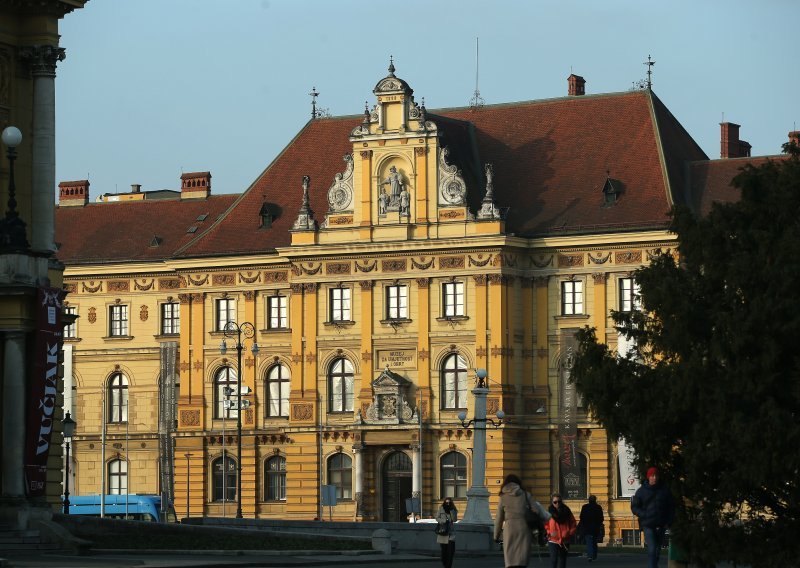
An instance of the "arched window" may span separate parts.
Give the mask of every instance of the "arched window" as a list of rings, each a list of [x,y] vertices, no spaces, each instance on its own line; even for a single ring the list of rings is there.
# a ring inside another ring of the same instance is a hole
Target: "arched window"
[[[286,462],[285,457],[277,455],[266,460],[265,469],[266,474],[265,483],[265,501],[286,501]]]
[[[559,476],[560,484],[560,493],[566,499],[587,499],[587,458],[585,454],[576,451],[576,466],[573,471],[568,472],[564,472]]]
[[[236,467],[236,461],[226,454],[224,457],[219,457],[212,462],[212,495],[214,501],[232,501],[236,499],[237,482]]]
[[[129,402],[128,391],[128,381],[126,376],[121,373],[114,373],[110,378],[108,382],[108,413],[107,415],[109,423],[119,423],[128,421],[128,406]]]
[[[336,486],[336,493],[337,499],[346,500],[352,499],[352,461],[350,457],[342,453],[337,453],[329,458],[328,463],[328,484]]]
[[[467,486],[467,461],[464,455],[455,451],[451,451],[442,456],[440,462],[441,498],[449,497],[454,498],[466,498]]]
[[[236,390],[237,388],[237,374],[235,369],[226,366],[219,369],[215,375],[214,386],[215,407],[214,418],[236,418],[238,415],[237,404],[238,398]]]
[[[113,495],[127,494],[127,461],[120,459],[114,459],[108,463],[108,494]]]
[[[352,364],[346,359],[342,358],[338,358],[331,364],[329,372],[329,412],[353,412],[354,390],[354,374]]]
[[[273,366],[267,371],[266,386],[266,413],[267,417],[288,417],[289,409],[290,371],[284,364],[278,364]]]
[[[449,356],[444,360],[441,371],[442,393],[442,409],[465,409],[467,406],[467,364],[465,358],[461,355],[456,353]]]

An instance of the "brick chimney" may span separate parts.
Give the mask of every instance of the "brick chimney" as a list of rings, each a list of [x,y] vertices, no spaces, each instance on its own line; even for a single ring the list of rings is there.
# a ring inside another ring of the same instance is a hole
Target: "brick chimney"
[[[141,191],[141,184],[131,184],[131,192],[134,193],[140,193]]]
[[[579,96],[585,94],[585,80],[583,77],[573,74],[568,77],[568,95],[573,96]]]
[[[210,193],[211,187],[211,173],[207,171],[205,172],[195,172],[185,173],[181,175],[181,199],[203,198],[207,198]]]
[[[78,180],[76,181],[65,181],[59,183],[59,206],[87,206],[89,199],[89,190],[90,182],[87,180]]]
[[[729,122],[720,123],[721,129],[721,149],[720,158],[727,158],[750,157],[751,153],[751,146],[748,142],[739,139],[739,131],[740,125]]]

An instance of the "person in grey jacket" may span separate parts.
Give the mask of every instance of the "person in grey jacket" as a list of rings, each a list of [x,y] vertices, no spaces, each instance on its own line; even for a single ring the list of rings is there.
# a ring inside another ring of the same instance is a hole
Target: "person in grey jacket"
[[[648,568],[657,568],[661,548],[666,530],[673,522],[675,514],[673,498],[669,488],[659,481],[659,470],[655,467],[650,467],[647,471],[647,482],[638,489],[631,500],[631,511],[638,517],[641,528],[644,532],[648,554]]]
[[[505,479],[500,491],[500,497],[495,518],[494,531],[495,541],[499,541],[502,534],[505,568],[524,567],[528,565],[529,556],[532,538],[532,530],[527,524],[525,517],[525,510],[529,507],[540,516],[542,523],[546,522],[550,517],[549,513],[525,490],[519,477],[513,474],[508,474]]]
[[[449,527],[448,534],[437,534],[437,541],[440,545],[441,551],[441,560],[444,568],[451,568],[453,563],[455,548],[455,524],[458,519],[458,512],[453,503],[452,498],[448,497],[444,499],[442,504],[438,510],[436,517],[437,522],[441,525],[449,522]]]

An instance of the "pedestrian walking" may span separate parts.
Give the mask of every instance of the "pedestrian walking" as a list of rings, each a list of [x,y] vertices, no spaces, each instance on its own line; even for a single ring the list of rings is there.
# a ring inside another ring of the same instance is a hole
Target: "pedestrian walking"
[[[604,520],[603,509],[597,502],[596,496],[590,494],[588,502],[582,506],[578,526],[578,534],[583,536],[586,546],[586,554],[589,561],[591,562],[597,559],[597,544],[602,541],[604,534]]]
[[[653,466],[646,471],[647,482],[638,489],[631,500],[631,509],[634,515],[638,516],[640,528],[644,531],[648,557],[648,568],[657,568],[662,544],[666,530],[672,524],[675,514],[674,502],[670,491],[660,480],[659,470]]]
[[[437,522],[437,542],[440,546],[441,550],[441,560],[444,568],[452,568],[455,551],[455,524],[458,519],[458,512],[451,497],[446,497],[438,510],[436,518]]]
[[[532,531],[526,520],[526,510],[529,509],[538,514],[543,523],[550,517],[547,511],[524,488],[519,477],[513,474],[508,474],[505,479],[499,493],[500,497],[495,518],[494,531],[494,539],[498,543],[502,535],[505,568],[525,567],[528,563],[532,539]]]
[[[551,500],[551,504],[548,509],[551,517],[546,525],[548,533],[548,545],[551,562],[551,568],[565,568],[568,555],[569,543],[569,539],[575,534],[577,525],[575,518],[571,510],[562,500],[560,494],[554,493]]]

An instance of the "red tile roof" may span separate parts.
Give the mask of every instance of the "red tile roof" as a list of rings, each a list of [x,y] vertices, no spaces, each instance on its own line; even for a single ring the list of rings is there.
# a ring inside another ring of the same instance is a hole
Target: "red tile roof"
[[[694,208],[702,215],[706,215],[710,211],[712,204],[716,202],[725,203],[737,201],[740,197],[740,189],[733,186],[732,181],[744,167],[750,164],[757,167],[769,160],[776,160],[785,159],[785,156],[778,155],[776,156],[731,158],[691,163],[688,168],[690,185]]]
[[[429,119],[439,124],[446,145],[452,145],[454,162],[465,172],[471,208],[475,209],[485,193],[483,170],[486,162],[494,164],[495,203],[507,211],[507,231],[523,235],[572,232],[595,232],[666,226],[671,204],[688,202],[688,163],[708,158],[652,91],[637,91],[485,106],[479,109],[461,108],[430,111]],[[265,253],[290,243],[290,230],[301,204],[303,175],[311,177],[310,202],[316,221],[321,224],[328,209],[327,192],[336,174],[346,168],[341,156],[354,150],[348,136],[364,117],[356,116],[310,120],[246,191],[238,196],[216,196],[203,203],[220,203],[211,218],[232,206],[207,232],[193,238],[184,233],[202,206],[192,202],[158,202],[124,203],[60,209],[57,215],[58,237],[64,243],[59,255],[66,264],[93,259],[148,259],[171,255],[181,257]],[[162,246],[153,251],[148,245],[154,234],[167,233],[159,219],[178,219]],[[603,188],[608,177],[623,191],[615,204],[605,206]],[[277,215],[270,228],[261,228],[259,212],[266,201]],[[691,188],[695,199],[703,193],[693,170]],[[135,245],[129,235],[143,235]],[[125,234],[124,243],[112,237]]]
[[[171,258],[178,249],[201,236],[233,203],[237,195],[227,194],[211,196],[207,199],[136,201],[89,204],[83,207],[57,207],[55,214],[55,239],[58,246],[57,259],[68,265],[91,264],[107,261],[151,261]],[[204,221],[197,221],[201,215],[207,215]],[[196,227],[196,232],[187,232],[191,227]]]

